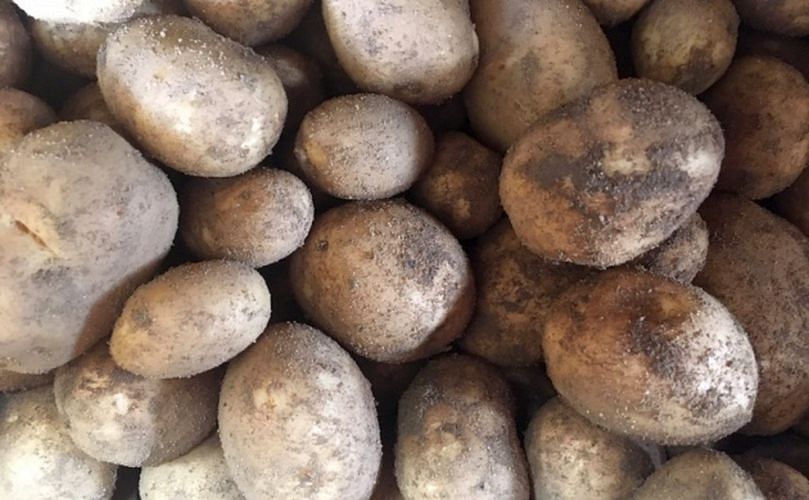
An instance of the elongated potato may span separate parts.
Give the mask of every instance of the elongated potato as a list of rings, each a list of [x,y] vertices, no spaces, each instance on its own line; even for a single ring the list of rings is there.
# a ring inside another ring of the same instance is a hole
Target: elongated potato
[[[632,261],[627,265],[635,265],[656,274],[668,277],[684,283],[690,283],[704,266],[707,256],[709,241],[709,235],[707,225],[699,214],[695,213],[666,240],[657,247],[647,252],[640,257]]]
[[[643,8],[649,0],[582,0],[593,13],[601,25],[608,26],[614,26],[628,20]]]
[[[381,456],[380,433],[370,386],[350,356],[335,342],[314,328],[296,323],[272,324],[262,338],[229,366],[223,385],[219,411],[220,434],[226,462],[238,487],[248,500],[268,498],[345,499],[367,499],[371,495],[380,465]]]
[[[757,29],[790,36],[800,36],[809,35],[809,4],[803,0],[775,0],[771,1],[749,0],[734,0],[737,10],[745,23]]]
[[[218,32],[243,44],[253,46],[282,38],[291,32],[301,20],[312,3],[312,0],[185,0],[185,4],[193,15],[199,18]]]
[[[25,83],[30,73],[32,60],[32,53],[30,37],[18,16],[10,0],[0,0],[0,45],[3,49],[0,53],[0,88],[19,86]]]
[[[74,93],[70,95],[59,112],[59,117],[64,121],[90,120],[104,123],[124,137],[126,132],[120,124],[113,116],[106,104],[97,83],[93,82],[84,86]]]
[[[15,392],[34,388],[51,383],[53,379],[53,372],[49,372],[44,374],[24,374],[13,372],[6,370],[0,370],[0,393],[9,392]]]
[[[806,202],[809,197],[809,169],[805,169],[802,173],[791,186],[776,195],[773,199],[773,205],[776,212],[801,230],[805,235],[809,236],[809,206]]]
[[[0,88],[0,156],[8,153],[13,145],[29,132],[46,126],[56,121],[55,113],[47,104],[37,97],[22,91],[11,88]]]
[[[809,479],[793,468],[779,461],[758,457],[749,456],[736,459],[737,463],[750,475],[767,500],[804,500],[809,499]]]

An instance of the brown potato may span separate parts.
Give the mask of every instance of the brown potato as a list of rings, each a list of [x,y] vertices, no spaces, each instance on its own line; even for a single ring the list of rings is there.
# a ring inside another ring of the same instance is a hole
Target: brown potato
[[[0,48],[0,88],[7,87],[20,86],[25,83],[30,73],[32,60],[32,52],[30,38],[14,7],[13,3],[9,0],[0,0]]]
[[[700,211],[710,230],[711,238],[706,265],[694,282],[719,299],[734,315],[746,330],[756,354],[759,367],[759,390],[752,422],[742,431],[751,434],[774,434],[785,430],[797,422],[809,408],[809,365],[806,361],[806,354],[809,349],[809,308],[807,304],[807,284],[809,280],[809,240],[790,224],[751,202],[733,195],[716,194],[707,200]]]
[[[614,26],[628,20],[643,8],[649,0],[582,0],[593,13],[601,25],[608,26]]]
[[[197,17],[218,32],[245,45],[254,46],[280,39],[289,34],[300,22],[312,3],[312,0],[235,0],[185,0],[185,4],[193,16]]]
[[[9,392],[14,392],[27,390],[51,383],[53,376],[53,372],[41,374],[23,374],[0,369],[0,393]]]
[[[616,433],[665,445],[701,444],[728,435],[751,420],[758,379],[753,350],[744,331],[721,303],[700,289],[649,273],[627,269],[616,269],[603,272],[569,289],[557,299],[546,319],[543,346],[549,376],[562,397],[575,409],[594,423]]]
[[[380,362],[399,363],[428,357],[445,349],[466,327],[474,305],[474,283],[469,263],[458,241],[439,223],[422,211],[400,200],[345,204],[318,217],[304,247],[292,256],[291,269],[293,291],[303,311],[328,333],[357,354]]]
[[[748,456],[735,460],[745,471],[749,473],[767,500],[809,500],[809,480],[803,474],[783,463],[770,459]]]
[[[809,4],[804,0],[775,0],[771,1],[751,0],[734,0],[737,9],[744,22],[754,28],[790,36],[798,36],[809,35]]]
[[[432,164],[412,189],[410,196],[414,203],[434,215],[442,222],[461,240],[474,238],[482,234],[498,220],[502,214],[498,192],[498,180],[500,172],[501,157],[465,134],[458,132],[449,132],[438,141]]]
[[[89,120],[100,122],[105,124],[112,128],[121,135],[125,136],[126,132],[113,116],[106,104],[97,83],[93,82],[81,88],[76,92],[70,95],[61,109],[59,114],[61,119],[66,121]]]
[[[9,152],[14,144],[29,132],[46,126],[56,121],[55,113],[47,104],[37,97],[22,91],[11,88],[0,88],[0,157]]]
[[[809,169],[805,169],[791,186],[777,194],[773,199],[773,206],[776,212],[790,222],[799,228],[805,235],[809,236],[809,206],[806,202],[809,197]]]
[[[647,252],[628,264],[638,266],[650,272],[671,278],[684,283],[690,283],[704,266],[707,257],[709,242],[709,235],[707,225],[699,214],[695,213],[666,240],[654,249]]]
[[[385,96],[374,94],[357,94],[335,98],[325,102],[307,114],[298,131],[295,147],[295,155],[305,176],[320,189],[338,198],[368,200],[388,198],[406,191],[428,166],[433,153],[433,136],[424,119],[410,106]]]
[[[503,152],[534,122],[547,112],[588,93],[595,87],[615,80],[617,76],[614,57],[607,40],[593,16],[579,0],[507,0],[496,2],[485,0],[471,0],[472,13],[480,39],[481,49],[480,66],[464,91],[467,110],[472,127],[480,139]]]
[[[529,129],[509,151],[504,160],[500,183],[501,201],[518,237],[533,252],[546,259],[599,267],[607,267],[622,264],[659,245],[692,215],[714,185],[718,174],[724,146],[721,128],[709,111],[695,98],[676,88],[649,80],[627,79],[601,87],[588,96],[548,114]]]
[[[719,189],[731,191],[752,199],[766,198],[784,189],[794,182],[809,162],[809,128],[805,127],[809,119],[809,84],[796,69],[774,58],[753,56],[738,59],[730,67],[724,77],[704,95],[705,102],[722,124],[726,140],[726,153],[717,185]]]

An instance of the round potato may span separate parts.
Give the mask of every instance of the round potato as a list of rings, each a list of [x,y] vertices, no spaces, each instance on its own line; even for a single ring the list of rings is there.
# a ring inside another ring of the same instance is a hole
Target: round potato
[[[592,424],[557,397],[545,404],[533,418],[525,436],[525,446],[536,499],[576,500],[585,499],[623,500],[631,497],[631,493],[655,470],[648,453],[627,438],[610,433]]]
[[[81,88],[70,96],[66,101],[61,109],[59,114],[61,119],[66,121],[89,120],[100,122],[107,125],[123,136],[127,133],[112,115],[104,100],[97,83],[93,82]]]
[[[773,199],[773,206],[776,212],[790,222],[799,228],[805,235],[809,236],[809,206],[806,202],[809,197],[809,169],[805,169],[797,179],[791,186],[777,194]]]
[[[46,500],[62,499],[69,500],[106,500],[112,498],[117,466],[100,462],[78,449],[69,436],[67,427],[60,419],[54,402],[53,389],[49,386],[9,396],[0,402],[0,483],[5,499]]]
[[[513,398],[507,383],[494,368],[472,357],[455,355],[431,361],[417,376],[400,399],[395,464],[398,485],[404,497],[431,500],[447,498],[514,500],[529,500],[530,488],[527,467],[516,430]]]
[[[600,24],[606,26],[614,26],[628,20],[643,8],[649,0],[582,0],[592,12]]]
[[[192,14],[220,33],[245,45],[254,46],[282,38],[287,35],[297,26],[312,3],[312,0],[185,0],[185,4]]]
[[[55,113],[47,104],[37,97],[22,91],[11,88],[0,88],[0,156],[8,153],[13,145],[29,132],[46,126],[56,121]]]
[[[470,239],[481,235],[499,219],[502,214],[497,187],[500,170],[501,157],[465,134],[458,132],[449,132],[439,140],[432,165],[416,184],[410,194],[410,198],[418,205],[434,215],[442,222],[460,239]]]
[[[518,237],[533,252],[546,259],[599,267],[615,266],[626,262],[659,245],[690,217],[709,193],[717,178],[725,145],[720,126],[707,109],[693,97],[674,87],[647,80],[627,79],[599,88],[588,96],[548,114],[529,129],[506,155],[500,180],[501,201]]]
[[[802,500],[809,499],[809,480],[802,474],[788,465],[775,460],[750,456],[735,460],[750,475],[767,500]]]
[[[439,223],[422,211],[402,201],[392,201],[346,204],[330,210],[317,219],[305,245],[292,256],[291,271],[293,291],[304,312],[328,333],[357,354],[380,362],[399,363],[428,357],[445,349],[464,330],[474,306],[474,283],[469,263],[458,241]]]
[[[26,390],[42,386],[51,383],[53,376],[53,372],[49,372],[44,374],[23,374],[0,369],[0,393],[9,392],[14,392]]]
[[[177,225],[178,207],[175,193],[165,174],[147,162],[123,139],[103,124],[85,121],[59,123],[28,134],[0,164],[0,296],[0,368],[27,373],[42,373],[62,365],[80,354],[110,332],[125,300],[134,288],[151,277],[171,246]]]
[[[101,342],[83,356],[56,370],[54,389],[59,412],[68,425],[71,438],[81,450],[101,461],[132,467],[159,464],[179,457],[204,440],[216,426],[216,412],[220,374],[214,371],[188,378],[168,379],[146,379],[119,368],[110,356],[105,342]]]
[[[800,36],[809,35],[809,4],[804,0],[776,0],[772,1],[750,0],[734,0],[739,14],[745,23],[757,29],[790,36]]]
[[[504,151],[533,123],[547,112],[588,93],[595,87],[614,81],[617,77],[615,60],[607,40],[593,16],[579,0],[507,0],[496,2],[481,0],[471,0],[472,12],[481,43],[481,57],[479,67],[464,93],[469,120],[478,137],[491,146]]]
[[[30,73],[32,60],[31,40],[14,7],[12,2],[8,0],[0,0],[0,48],[0,88],[19,86],[25,83]]]
[[[312,224],[314,216],[314,207],[311,194],[305,184],[292,174],[278,169],[257,168],[240,176],[224,179],[191,179],[183,187],[180,198],[181,208],[180,235],[187,246],[195,256],[208,259],[223,258],[238,260],[256,267],[262,267],[284,259],[303,244]]]
[[[656,80],[676,86],[692,94],[700,94],[712,85],[724,74],[731,62],[735,51],[738,33],[739,20],[731,0],[654,0],[634,24],[632,38],[632,51],[636,72],[639,77]]]
[[[728,435],[751,420],[758,381],[756,360],[745,332],[721,303],[700,289],[643,271],[618,269],[603,272],[569,289],[557,299],[546,319],[543,346],[549,376],[562,397],[592,422],[613,432],[664,445],[680,445],[705,443]]]
[[[693,282],[719,299],[741,323],[750,338],[759,366],[759,390],[752,422],[742,431],[751,434],[776,434],[794,425],[809,408],[809,365],[806,361],[806,354],[809,350],[809,312],[807,290],[809,279],[809,240],[793,226],[754,203],[733,195],[716,194],[707,200],[700,211],[710,230],[711,237],[706,266]]]
[[[390,0],[381,3],[375,0],[323,0],[322,4],[324,21],[335,52],[343,68],[360,87],[371,92],[386,94],[409,103],[420,104],[432,104],[441,102],[461,90],[473,74],[478,63],[478,39],[470,17],[468,0]],[[413,36],[413,29],[418,29],[418,36]]]
[[[380,433],[370,386],[350,356],[335,342],[314,328],[296,323],[272,324],[258,342],[230,364],[223,385],[219,410],[220,435],[226,462],[238,487],[248,500],[263,498],[349,499],[366,499],[370,497],[379,470],[381,457]]]
[[[98,84],[111,112],[148,152],[169,166],[189,175],[220,177],[237,175],[255,166],[268,155],[280,136],[287,110],[287,102],[283,87],[271,64],[261,56],[217,34],[199,21],[176,16],[152,16],[126,23],[107,37],[98,54]]]
[[[671,278],[684,283],[690,283],[704,266],[707,256],[709,241],[709,235],[707,225],[699,214],[695,213],[666,240],[656,248],[647,252],[628,264],[638,266],[650,272]]]
[[[805,126],[809,119],[809,85],[799,71],[775,58],[752,56],[738,59],[732,64],[723,78],[704,95],[705,102],[722,124],[726,141],[726,153],[717,185],[720,190],[731,191],[752,199],[763,199],[781,191],[793,183],[809,163],[809,128]]]
[[[320,189],[338,198],[367,200],[389,198],[407,190],[428,166],[433,154],[433,136],[424,119],[410,106],[385,96],[373,94],[358,94],[338,97],[325,102],[306,115],[297,133],[295,155],[305,176]]]

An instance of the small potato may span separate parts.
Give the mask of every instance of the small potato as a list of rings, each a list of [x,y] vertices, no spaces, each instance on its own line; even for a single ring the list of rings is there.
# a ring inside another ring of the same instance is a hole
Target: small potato
[[[767,500],[809,500],[809,480],[802,474],[786,464],[770,459],[748,456],[735,460],[750,475]]]
[[[514,402],[508,385],[494,368],[472,357],[454,355],[431,361],[416,377],[400,400],[395,465],[398,486],[405,498],[429,500],[460,498],[471,500],[528,500],[530,493],[528,471],[515,426]]]
[[[139,495],[142,500],[178,500],[183,499],[206,500],[244,500],[230,476],[218,436],[215,434],[183,456],[159,465],[143,468],[140,475],[139,486]]]
[[[801,230],[805,235],[809,236],[809,206],[806,202],[809,197],[809,169],[805,169],[802,173],[791,186],[777,194],[773,199],[773,206],[776,212]]]
[[[189,377],[214,368],[236,356],[254,342],[267,326],[271,311],[270,293],[261,275],[247,265],[229,261],[207,261],[196,263],[188,263],[172,269],[138,288],[127,301],[122,313],[115,325],[110,342],[110,352],[117,365],[137,375],[152,378]]]
[[[0,157],[8,153],[13,145],[29,132],[46,126],[56,121],[55,113],[47,104],[37,97],[22,91],[11,88],[0,88]]]
[[[710,112],[695,98],[676,88],[650,80],[627,79],[598,88],[590,95],[548,114],[529,129],[506,155],[500,180],[501,201],[518,237],[533,252],[545,259],[604,268],[624,263],[659,245],[690,217],[709,193],[718,175],[724,147],[722,131]]]
[[[502,214],[497,187],[500,170],[501,157],[465,134],[457,132],[449,132],[438,141],[432,165],[413,188],[410,196],[414,203],[434,215],[442,222],[460,239],[470,239],[481,235],[499,219]]]
[[[488,0],[471,0],[472,13],[481,43],[481,56],[479,68],[465,89],[464,94],[468,114],[473,129],[481,140],[503,152],[533,123],[549,111],[590,92],[593,88],[614,81],[617,77],[615,60],[608,42],[595,19],[580,0],[504,0],[496,2]]]
[[[726,153],[717,185],[718,189],[734,192],[751,199],[763,199],[781,191],[794,182],[809,162],[809,96],[809,84],[796,69],[774,58],[753,56],[738,59],[732,64],[723,78],[704,95],[705,102],[722,124],[726,141]]]
[[[468,0],[388,0],[382,3],[375,0],[323,0],[322,4],[324,21],[337,56],[343,68],[359,86],[368,91],[388,95],[412,104],[434,104],[442,102],[461,90],[473,74],[478,63],[478,39],[470,17]]]
[[[248,500],[271,498],[334,499],[366,499],[370,497],[379,469],[381,457],[380,433],[370,386],[350,356],[335,342],[314,328],[297,323],[282,323],[270,326],[260,340],[230,364],[223,384],[219,412],[220,433],[225,459],[235,482]]]
[[[614,26],[628,20],[643,8],[649,0],[583,0],[584,4],[591,10],[600,24],[604,26]]]
[[[297,26],[312,3],[312,0],[185,0],[185,4],[193,16],[197,17],[218,32],[245,45],[254,46],[285,37]]]
[[[311,227],[314,216],[314,207],[311,194],[305,184],[292,174],[278,169],[257,168],[240,176],[223,179],[191,179],[183,187],[180,198],[181,210],[180,235],[191,252],[201,258],[211,259],[224,258],[242,261],[254,267],[262,267],[284,259],[302,245]]]
[[[357,354],[381,362],[398,363],[425,358],[444,350],[465,328],[474,306],[474,285],[471,269],[461,246],[448,230],[422,211],[402,201],[392,201],[346,204],[328,211],[317,219],[305,245],[291,257],[291,275],[294,294],[305,313],[328,333]]]
[[[282,84],[270,63],[260,56],[236,43],[218,35],[199,21],[176,16],[152,16],[127,23],[108,36],[98,55],[98,83],[105,100],[114,116],[137,140],[151,154],[169,166],[189,175],[220,177],[238,175],[255,166],[268,155],[280,136],[287,109],[287,101]]]
[[[59,113],[61,119],[66,121],[89,120],[100,122],[107,125],[123,136],[127,133],[125,131],[111,113],[104,100],[97,83],[93,82],[83,87],[69,97],[64,104]]]
[[[754,0],[734,0],[736,7],[743,21],[754,28],[789,36],[800,36],[809,35],[809,4],[804,0],[774,0],[770,1]]]
[[[52,387],[48,386],[0,399],[0,482],[4,499],[13,500],[105,500],[112,498],[117,466],[100,462],[78,449],[69,436],[67,426],[60,420],[54,400]]]
[[[26,390],[42,386],[51,383],[53,376],[53,372],[49,372],[44,374],[23,374],[0,369],[0,393],[9,392],[14,392]]]
[[[634,24],[632,38],[632,50],[635,68],[639,77],[656,80],[676,86],[692,94],[700,94],[711,86],[724,74],[731,62],[735,51],[738,33],[739,19],[731,0],[653,0]]]
[[[133,467],[159,464],[179,457],[204,440],[216,426],[216,411],[220,375],[214,371],[201,374],[191,378],[173,379],[146,379],[119,368],[110,356],[105,342],[100,342],[96,347],[79,358],[57,370],[54,382],[54,391],[59,412],[68,425],[71,438],[82,451],[102,461]]]
[[[624,500],[655,470],[648,453],[627,438],[615,435],[592,424],[557,397],[545,404],[534,417],[526,433],[525,444],[536,499],[575,500],[587,499]]]
[[[569,404],[592,422],[618,434],[665,445],[700,444],[727,436],[751,420],[758,381],[756,360],[746,335],[729,311],[717,300],[701,290],[669,279],[637,270],[617,269],[603,272],[569,289],[557,299],[546,319],[543,345],[548,374],[559,393]]]
[[[305,176],[320,189],[337,198],[367,200],[388,198],[406,191],[428,166],[433,154],[433,136],[424,119],[410,106],[385,96],[373,94],[357,94],[335,98],[325,102],[306,115],[298,131],[295,147],[295,155]]]
[[[750,338],[759,366],[759,389],[752,421],[742,432],[757,435],[769,435],[781,432],[794,425],[809,408],[809,363],[805,360],[809,349],[809,308],[807,304],[807,285],[809,281],[809,240],[790,224],[750,201],[728,194],[714,194],[701,208],[700,213],[707,222],[711,236],[706,265],[693,282],[720,300],[740,322]]]
[[[715,499],[732,500],[766,500],[752,478],[729,457],[723,453],[708,449],[700,448],[682,454],[668,461],[658,471],[651,475],[635,493],[632,500],[711,500]]]
[[[92,24],[107,23],[116,23],[128,20],[139,11],[151,5],[162,2],[164,0],[111,0],[99,1],[77,0],[14,0],[17,5],[33,18],[56,23],[88,23]]]
[[[704,266],[707,257],[709,242],[709,235],[707,225],[699,214],[695,213],[666,240],[654,249],[649,251],[628,264],[638,266],[652,273],[668,277],[684,283],[690,283]]]
[[[10,0],[0,0],[0,51],[0,88],[19,86],[23,85],[29,76],[33,56],[30,38],[13,5]]]

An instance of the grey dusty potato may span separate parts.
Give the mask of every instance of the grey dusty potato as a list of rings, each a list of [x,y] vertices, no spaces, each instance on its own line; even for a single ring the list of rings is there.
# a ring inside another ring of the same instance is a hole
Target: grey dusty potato
[[[734,0],[736,7],[743,21],[754,28],[762,30],[790,36],[803,36],[809,34],[809,5],[803,0],[777,0],[764,2],[757,0]]]
[[[706,223],[699,214],[695,213],[667,239],[658,246],[626,264],[632,266],[637,266],[656,274],[668,277],[689,284],[704,266],[707,256],[709,244],[709,233]]]
[[[798,500],[809,499],[809,479],[798,471],[783,463],[772,459],[750,456],[735,458],[738,464],[750,475],[767,500]]]
[[[25,83],[29,75],[33,56],[30,37],[15,10],[13,4],[10,0],[0,0],[0,48],[0,88],[19,86]]]
[[[254,46],[282,38],[290,33],[299,23],[312,3],[312,0],[197,0],[185,0],[185,4],[191,13],[220,33],[245,45]]]
[[[46,126],[56,121],[55,113],[47,104],[37,97],[20,90],[10,88],[0,88],[0,157],[9,152],[13,145],[29,132]]]

